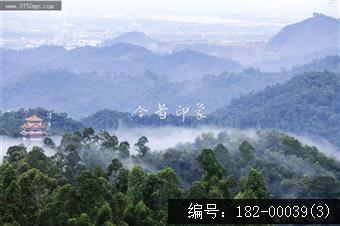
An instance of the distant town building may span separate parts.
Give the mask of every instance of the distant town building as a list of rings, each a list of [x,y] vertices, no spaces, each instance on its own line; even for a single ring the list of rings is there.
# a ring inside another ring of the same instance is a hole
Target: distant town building
[[[36,115],[34,114],[24,119],[26,120],[26,124],[25,122],[21,127],[22,127],[21,135],[22,134],[24,138],[33,138],[38,139],[46,136],[47,134],[47,129],[46,131],[47,124],[44,122],[45,121]]]
[[[324,14],[320,13],[318,13],[314,12],[313,15],[313,17],[317,17],[326,16]]]

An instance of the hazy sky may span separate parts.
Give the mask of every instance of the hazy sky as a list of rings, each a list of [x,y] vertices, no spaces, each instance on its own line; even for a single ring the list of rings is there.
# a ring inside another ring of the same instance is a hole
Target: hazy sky
[[[30,47],[42,44],[56,44],[65,43],[70,46],[79,45],[95,45],[103,40],[131,30],[137,30],[162,40],[172,40],[176,38],[191,39],[211,39],[216,38],[220,40],[237,41],[244,40],[239,36],[249,34],[246,40],[267,40],[281,28],[286,25],[298,22],[312,16],[314,12],[322,13],[339,19],[339,0],[62,0],[62,11],[0,11],[2,20],[0,27],[16,31],[53,33],[55,41],[50,38],[40,37],[38,41],[27,37],[22,38],[25,46]],[[12,46],[19,41],[14,39],[8,40],[7,44],[11,41]],[[174,27],[172,22],[186,22],[178,24]],[[231,27],[239,27],[237,31],[229,29]],[[195,23],[194,28],[191,23]],[[229,37],[235,33],[234,37]]]
[[[5,12],[7,14],[30,15],[34,13],[35,15],[40,14],[45,17],[56,15],[68,17],[79,16],[113,17],[117,16],[132,17],[140,16],[145,17],[150,17],[159,19],[190,20],[202,20],[202,17],[215,19],[215,22],[219,22],[216,18],[251,18],[262,17],[300,19],[310,17],[313,12],[318,12],[335,17],[339,17],[339,0],[90,0],[62,0],[63,10],[60,12]]]
[[[95,14],[98,16],[107,16],[122,15],[129,16],[138,15],[163,17],[176,16],[199,17],[203,16],[232,17],[278,17],[301,18],[309,17],[314,12],[320,12],[335,17],[339,17],[339,0],[110,0],[95,0],[91,1],[87,0],[63,0],[63,13],[76,15],[80,14],[84,15]]]

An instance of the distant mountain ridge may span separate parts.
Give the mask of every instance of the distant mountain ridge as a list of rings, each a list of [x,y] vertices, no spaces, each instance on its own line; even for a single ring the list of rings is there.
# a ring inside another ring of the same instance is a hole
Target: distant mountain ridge
[[[315,59],[329,55],[337,55],[340,51],[340,30],[339,19],[333,18],[322,14],[314,13],[313,17],[304,20],[284,27],[268,41],[262,41],[243,43],[222,44],[205,41],[194,40],[185,42],[161,42],[147,36],[146,34],[138,32],[129,32],[113,39],[118,40],[122,42],[135,44],[150,49],[145,43],[153,43],[152,46],[158,48],[151,48],[155,52],[167,50],[175,52],[182,51],[187,49],[203,53],[212,56],[228,59],[234,59],[245,65],[259,68],[264,71],[277,71],[284,67],[290,69],[291,67],[307,63]],[[114,43],[112,40],[108,40],[107,44]],[[132,41],[130,36],[133,37]]]
[[[114,44],[121,43],[125,43],[140,46],[149,50],[157,52],[158,48],[161,43],[159,41],[148,36],[145,33],[136,31],[132,31],[130,32],[124,33],[112,39],[105,40],[101,45],[102,46],[110,46]]]
[[[205,104],[207,113],[211,112],[223,106],[233,98],[252,91],[256,91],[264,89],[267,85],[271,85],[289,79],[289,75],[283,75],[276,73],[270,74],[262,73],[258,71],[249,69],[239,73],[223,73],[219,75],[207,75],[197,79],[178,81],[173,81],[162,75],[157,74],[150,71],[146,71],[142,74],[137,76],[123,76],[112,74],[103,74],[88,72],[83,72],[75,73],[65,70],[52,70],[27,74],[20,80],[4,86],[3,91],[4,100],[3,105],[4,109],[16,109],[22,107],[26,108],[39,106],[61,112],[65,111],[74,117],[82,117],[103,109],[112,109],[123,112],[133,112],[140,104],[147,108],[152,112],[156,111],[159,102],[165,104],[174,115],[177,105],[183,105],[194,108],[197,102]],[[31,90],[39,84],[39,89]]]
[[[313,17],[307,19],[297,23],[286,26],[282,29],[274,36],[269,40],[268,44],[268,48],[274,51],[277,51],[281,54],[287,55],[304,53],[311,52],[330,47],[335,47],[339,48],[340,34],[340,20],[335,18],[330,17],[319,13],[314,13]]]
[[[174,80],[181,80],[199,78],[207,74],[218,74],[225,71],[238,72],[242,70],[243,66],[239,63],[233,60],[219,58],[194,51],[186,51],[164,55],[158,54],[139,46],[125,43],[117,43],[109,46],[97,47],[84,47],[68,50],[61,47],[49,46],[44,46],[32,49],[18,50],[4,50],[3,55],[7,62],[4,69],[8,75],[8,79],[15,79],[14,75],[22,75],[33,70],[64,69],[73,72],[81,71],[86,72],[92,71],[107,72],[124,75],[139,75],[148,70],[152,71],[158,74],[165,75]],[[17,69],[17,62],[23,63],[23,68]]]
[[[169,78],[175,80],[192,79],[209,74],[219,74],[225,71],[238,72],[248,66],[259,68],[263,71],[279,71],[283,67],[289,69],[294,66],[304,64],[318,58],[338,54],[340,50],[339,37],[340,30],[339,19],[317,14],[313,17],[287,26],[270,39],[268,43],[262,42],[223,46],[218,44],[193,42],[192,44],[170,43],[159,41],[141,32],[129,32],[104,42],[99,47],[83,47],[70,50],[54,46],[42,46],[37,48],[21,50],[4,50],[4,73],[8,75],[4,82],[15,79],[33,71],[64,69],[74,72],[85,71],[95,71],[108,72],[119,75],[134,75],[141,74],[148,70],[161,75],[165,75]],[[174,52],[166,53],[156,52],[165,45],[173,45]],[[18,62],[22,65],[19,69]]]

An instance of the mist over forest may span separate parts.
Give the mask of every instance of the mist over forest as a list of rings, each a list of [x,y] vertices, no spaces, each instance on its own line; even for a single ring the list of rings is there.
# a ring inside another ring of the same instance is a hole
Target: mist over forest
[[[214,127],[208,126],[196,128],[177,127],[168,126],[159,128],[155,127],[120,128],[109,132],[119,137],[120,141],[126,141],[130,144],[136,143],[140,137],[145,136],[148,138],[148,145],[151,152],[164,152],[165,150],[184,145],[188,143],[192,143],[203,134],[212,134],[215,136],[222,132],[227,133],[237,133],[237,132],[245,134],[251,139],[258,140],[259,138],[256,134],[257,131],[254,129],[242,130],[230,128]],[[2,142],[0,156],[1,162],[6,154],[8,148],[15,145],[20,144],[25,145],[29,151],[31,149],[35,146],[38,146],[44,148],[46,156],[51,156],[55,154],[54,150],[47,147],[42,140],[25,140],[20,137],[16,138],[5,136],[1,136]],[[318,150],[331,157],[339,159],[338,150],[335,146],[330,143],[325,139],[315,139],[305,136],[287,133],[291,136],[296,137],[303,145],[315,146]],[[52,136],[51,138],[55,144],[59,145],[62,137],[60,136]],[[137,150],[132,149],[130,153],[137,154]],[[109,160],[114,156],[110,156]]]
[[[207,7],[210,16],[191,11],[186,17],[180,16],[182,8],[173,15],[168,15],[173,9],[171,4],[162,15],[142,16],[137,13],[133,19],[123,13],[113,18],[109,15],[90,18],[89,14],[80,21],[78,17],[65,17],[60,24],[58,14],[48,16],[33,28],[27,23],[33,19],[25,14],[12,21],[16,14],[4,14],[4,36],[1,40],[2,95],[0,137],[1,144],[0,161],[0,225],[76,225],[165,226],[168,221],[168,200],[173,198],[190,199],[267,199],[340,198],[340,19],[327,14],[309,11],[316,6],[308,1],[309,8],[297,16],[294,11],[290,17],[279,14],[271,17],[260,17],[253,12],[243,16],[223,15],[230,9]],[[36,140],[26,134],[42,133]],[[333,12],[328,5],[319,11]]]

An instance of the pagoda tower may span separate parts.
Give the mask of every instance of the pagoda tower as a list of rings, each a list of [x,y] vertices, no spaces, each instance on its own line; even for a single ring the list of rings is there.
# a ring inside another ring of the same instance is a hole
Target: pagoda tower
[[[46,136],[47,134],[46,128],[46,124],[43,119],[34,114],[25,119],[26,123],[25,123],[21,126],[22,128],[21,134],[22,134],[24,138],[39,139]]]

